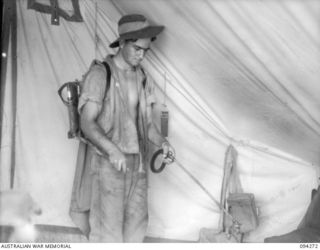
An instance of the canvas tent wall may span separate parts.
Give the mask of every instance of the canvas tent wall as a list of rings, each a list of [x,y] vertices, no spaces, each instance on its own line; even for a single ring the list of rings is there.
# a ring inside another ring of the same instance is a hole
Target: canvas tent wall
[[[38,219],[38,224],[74,226],[68,215],[69,203],[78,143],[67,139],[68,121],[67,113],[57,94],[57,90],[64,82],[81,78],[94,58],[102,60],[107,53],[116,53],[107,47],[117,36],[117,22],[123,13],[142,13],[155,22],[166,25],[165,31],[155,42],[145,61],[144,65],[157,84],[158,102],[154,119],[159,123],[159,110],[164,99],[164,74],[167,79],[166,88],[167,106],[170,111],[169,140],[176,149],[177,159],[219,200],[225,149],[232,143],[239,153],[238,163],[244,190],[255,194],[260,213],[260,226],[244,240],[251,242],[261,242],[266,237],[287,232],[297,227],[310,201],[311,188],[316,188],[320,162],[320,84],[320,65],[319,32],[320,2],[316,0],[254,1],[180,0],[119,0],[115,1],[89,0],[79,0],[79,9],[84,22],[75,22],[59,17],[59,25],[51,25],[52,15],[28,7],[32,2],[50,7],[50,1],[42,0],[36,1],[5,1],[4,12],[10,16],[2,39],[9,41],[1,61],[6,62],[6,77],[2,80],[1,93],[1,189],[20,188],[29,191],[42,206],[44,213]],[[150,220],[148,236],[193,240],[197,239],[200,227],[216,228],[219,217],[218,209],[206,195],[177,165],[173,164],[160,174],[150,174],[149,201]],[[74,1],[56,1],[59,7],[71,16],[74,11]]]

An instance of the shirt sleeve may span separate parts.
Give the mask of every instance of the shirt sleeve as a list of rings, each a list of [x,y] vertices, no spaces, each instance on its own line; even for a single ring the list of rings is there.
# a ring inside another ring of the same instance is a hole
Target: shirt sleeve
[[[106,81],[106,72],[103,65],[98,63],[93,63],[85,76],[81,85],[81,94],[79,99],[78,110],[80,114],[84,105],[89,102],[93,102],[97,104],[101,109],[105,95]]]

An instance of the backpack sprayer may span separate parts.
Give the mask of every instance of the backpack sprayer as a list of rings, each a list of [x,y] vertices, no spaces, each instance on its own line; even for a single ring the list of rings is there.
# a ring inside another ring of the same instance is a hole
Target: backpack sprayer
[[[77,79],[76,81],[64,83],[58,90],[58,94],[60,97],[63,103],[67,106],[68,110],[69,122],[69,126],[68,137],[69,139],[77,137],[83,141],[93,146],[89,141],[85,139],[81,131],[80,126],[80,115],[78,111],[78,106],[80,94],[81,92],[80,83]],[[106,82],[106,89],[105,96],[110,86],[111,72],[110,66],[106,62],[102,62],[105,68],[107,73]],[[145,86],[145,79],[143,82],[143,86]],[[97,61],[92,62],[97,64]],[[98,153],[100,151],[97,149]]]
[[[77,110],[79,97],[80,93],[80,88],[79,81],[75,80],[77,81],[72,82],[68,82],[64,84],[59,88],[58,93],[62,101],[67,107],[68,108],[69,124],[68,139],[73,138],[77,136],[80,131],[79,122],[79,114]]]

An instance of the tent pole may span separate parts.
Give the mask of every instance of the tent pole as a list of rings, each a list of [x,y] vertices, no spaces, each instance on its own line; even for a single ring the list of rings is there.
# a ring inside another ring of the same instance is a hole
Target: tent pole
[[[16,157],[16,127],[17,105],[17,20],[16,1],[4,0],[4,5],[2,10],[4,15],[2,27],[2,52],[7,53],[6,57],[2,57],[2,61],[3,63],[1,69],[2,73],[1,80],[1,101],[0,106],[1,114],[0,121],[2,125],[3,123],[4,115],[3,111],[4,107],[4,97],[6,94],[6,83],[8,60],[8,56],[11,55],[11,76],[12,92],[11,101],[12,121],[13,127],[11,137],[12,144],[11,145],[11,150],[10,183],[11,190],[14,186],[15,173]],[[8,51],[10,42],[11,40],[11,52]],[[0,132],[0,141],[2,137]]]
[[[11,150],[10,183],[11,190],[14,186],[15,164],[15,146],[16,132],[15,128],[16,120],[17,96],[17,32],[16,5],[16,1],[4,0],[3,3],[2,10],[3,14],[2,33],[1,37],[2,41],[2,53],[6,53],[6,55],[1,55],[2,59],[1,73],[1,84],[0,95],[1,99],[0,104],[0,124],[3,125],[4,115],[4,99],[5,99],[7,83],[6,83],[8,60],[8,56],[11,55],[11,61],[12,65],[11,69],[12,85],[11,108],[13,115],[12,121],[13,127],[11,137],[12,143]],[[11,40],[11,51],[8,51],[10,42]],[[0,142],[3,136],[0,131]]]
[[[7,5],[8,5],[6,0],[5,2],[1,4],[3,14],[1,40],[2,44],[1,49],[1,53],[6,53],[6,56],[1,55],[1,78],[0,99],[0,126],[3,126],[4,112],[3,114],[4,107],[4,103],[6,87],[6,81],[8,53],[10,34],[10,10]],[[0,130],[0,141],[1,143],[2,133]]]
[[[11,22],[11,45],[12,67],[12,101],[13,119],[12,142],[11,160],[10,183],[10,188],[14,187],[15,172],[16,164],[16,135],[17,101],[17,48],[17,10],[16,1],[10,1],[12,11]]]

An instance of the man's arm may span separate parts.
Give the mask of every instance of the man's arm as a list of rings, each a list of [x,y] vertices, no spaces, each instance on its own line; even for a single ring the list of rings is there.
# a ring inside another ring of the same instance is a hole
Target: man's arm
[[[108,139],[104,134],[101,128],[97,123],[96,120],[100,112],[99,105],[94,102],[87,102],[83,107],[81,111],[80,119],[80,123],[81,129],[87,138],[102,151],[109,156],[110,161],[118,171],[126,172],[126,160],[124,155],[113,142]]]

